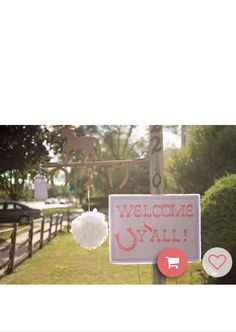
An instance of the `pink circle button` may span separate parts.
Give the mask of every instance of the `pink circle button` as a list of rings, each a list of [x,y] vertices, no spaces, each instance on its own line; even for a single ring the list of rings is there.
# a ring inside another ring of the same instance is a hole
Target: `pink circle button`
[[[168,247],[163,250],[159,255],[157,259],[157,263],[158,267],[162,274],[168,277],[177,277],[181,275],[186,271],[187,265],[187,258],[184,252],[178,248],[174,247]]]

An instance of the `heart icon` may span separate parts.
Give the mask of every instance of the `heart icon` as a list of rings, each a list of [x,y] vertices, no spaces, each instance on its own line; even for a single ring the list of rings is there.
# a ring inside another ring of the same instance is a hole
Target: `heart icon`
[[[217,270],[219,270],[225,263],[227,259],[225,255],[221,254],[218,255],[212,254],[210,256],[209,254],[208,260],[211,265]]]
[[[212,277],[217,278],[225,276],[231,270],[233,262],[232,258],[230,254],[226,249],[219,247],[215,247],[210,249],[204,254],[202,262],[203,268],[207,274],[211,276]]]

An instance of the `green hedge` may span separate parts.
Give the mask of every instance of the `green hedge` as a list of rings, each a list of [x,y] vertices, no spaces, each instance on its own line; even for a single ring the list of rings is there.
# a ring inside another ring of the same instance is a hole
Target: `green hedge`
[[[213,247],[222,247],[229,251],[234,261],[234,268],[235,270],[236,256],[236,174],[230,174],[217,180],[213,186],[205,192],[201,202],[202,212],[202,251],[203,255],[209,249]]]

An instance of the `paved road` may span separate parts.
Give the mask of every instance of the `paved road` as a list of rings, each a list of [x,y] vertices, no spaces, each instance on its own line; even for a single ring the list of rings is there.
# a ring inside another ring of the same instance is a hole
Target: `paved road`
[[[56,203],[58,204],[45,204],[45,202],[43,201],[33,201],[29,202],[21,201],[20,203],[24,204],[32,208],[40,209],[49,208],[65,208],[71,205],[68,204],[62,204]]]

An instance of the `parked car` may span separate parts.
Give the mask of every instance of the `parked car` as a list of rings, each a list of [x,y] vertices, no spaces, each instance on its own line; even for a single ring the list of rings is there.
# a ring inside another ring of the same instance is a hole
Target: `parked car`
[[[52,204],[59,204],[59,200],[56,198],[51,198],[52,202]]]
[[[59,199],[59,203],[62,204],[68,204],[68,200],[64,198],[60,198],[62,199]]]
[[[51,198],[49,198],[45,200],[45,204],[52,204],[53,203]]]
[[[41,215],[41,210],[31,208],[21,203],[16,202],[12,201],[6,201],[4,202],[0,202],[0,223],[17,222],[21,224],[26,224],[28,223],[30,218],[39,218]]]
[[[74,197],[69,197],[68,202],[74,204],[76,203],[76,198]]]
[[[45,204],[58,204],[59,202],[57,198],[48,198],[47,200],[46,198]]]

